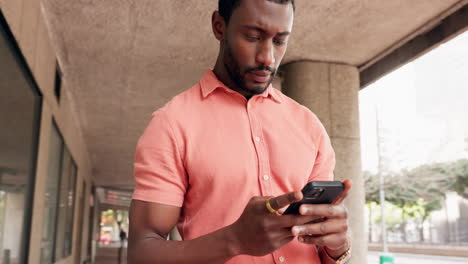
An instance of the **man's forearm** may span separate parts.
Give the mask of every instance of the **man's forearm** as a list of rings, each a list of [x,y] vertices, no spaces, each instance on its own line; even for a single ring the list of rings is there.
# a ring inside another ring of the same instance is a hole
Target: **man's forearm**
[[[128,258],[128,262],[132,264],[155,263],[207,263],[224,263],[239,253],[234,238],[228,226],[219,230],[192,240],[180,241],[169,241],[157,236],[150,238],[144,238],[134,242],[129,248]]]

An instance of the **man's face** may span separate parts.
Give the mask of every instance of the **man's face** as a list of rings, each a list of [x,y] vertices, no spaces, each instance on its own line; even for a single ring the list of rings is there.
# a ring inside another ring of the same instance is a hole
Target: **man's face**
[[[223,57],[224,65],[231,79],[243,93],[254,95],[262,93],[271,83],[276,75],[276,71],[286,51],[288,39],[292,28],[294,15],[292,4],[280,4],[264,0],[243,0],[240,5],[233,12],[226,29],[226,33],[223,43]]]

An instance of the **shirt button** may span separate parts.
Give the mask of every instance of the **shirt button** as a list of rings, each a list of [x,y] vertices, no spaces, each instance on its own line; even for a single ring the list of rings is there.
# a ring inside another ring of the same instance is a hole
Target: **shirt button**
[[[281,256],[279,258],[280,263],[281,262],[285,262],[285,257]]]
[[[263,178],[265,181],[269,180],[269,175],[265,174],[264,176],[263,174]]]
[[[259,142],[260,141],[260,137],[256,136],[255,139],[255,141]]]

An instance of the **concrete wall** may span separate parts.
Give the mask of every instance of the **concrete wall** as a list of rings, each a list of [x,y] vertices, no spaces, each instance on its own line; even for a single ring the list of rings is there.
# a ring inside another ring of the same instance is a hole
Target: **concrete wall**
[[[91,187],[91,175],[92,171],[89,154],[86,148],[76,114],[70,99],[66,76],[62,79],[62,88],[60,104],[54,95],[54,90],[56,63],[56,53],[50,39],[46,20],[42,13],[41,2],[37,0],[0,0],[0,7],[36,81],[43,96],[43,100],[36,174],[33,207],[33,214],[29,247],[29,264],[39,263],[40,259],[41,238],[43,226],[43,218],[49,151],[49,143],[52,121],[55,120],[69,150],[78,167],[77,185],[75,190],[76,200],[80,195],[85,181],[87,188],[84,199],[84,205],[83,221],[76,219],[81,215],[79,201],[75,200],[73,243],[72,255],[56,263],[75,263],[78,257],[77,253],[78,243],[82,243],[80,262],[85,259],[87,247],[85,241],[88,241],[89,209],[89,198]],[[81,241],[77,241],[79,236],[79,232],[82,232]],[[77,225],[82,222],[82,227]]]

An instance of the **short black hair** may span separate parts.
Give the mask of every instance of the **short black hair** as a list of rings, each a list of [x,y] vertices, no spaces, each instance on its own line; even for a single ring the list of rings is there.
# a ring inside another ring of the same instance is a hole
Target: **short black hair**
[[[218,0],[218,10],[220,14],[224,19],[226,23],[226,25],[229,21],[232,14],[235,9],[236,8],[240,6],[241,0]],[[269,1],[274,2],[280,4],[287,4],[291,3],[293,7],[294,12],[295,10],[295,0],[266,0]]]

